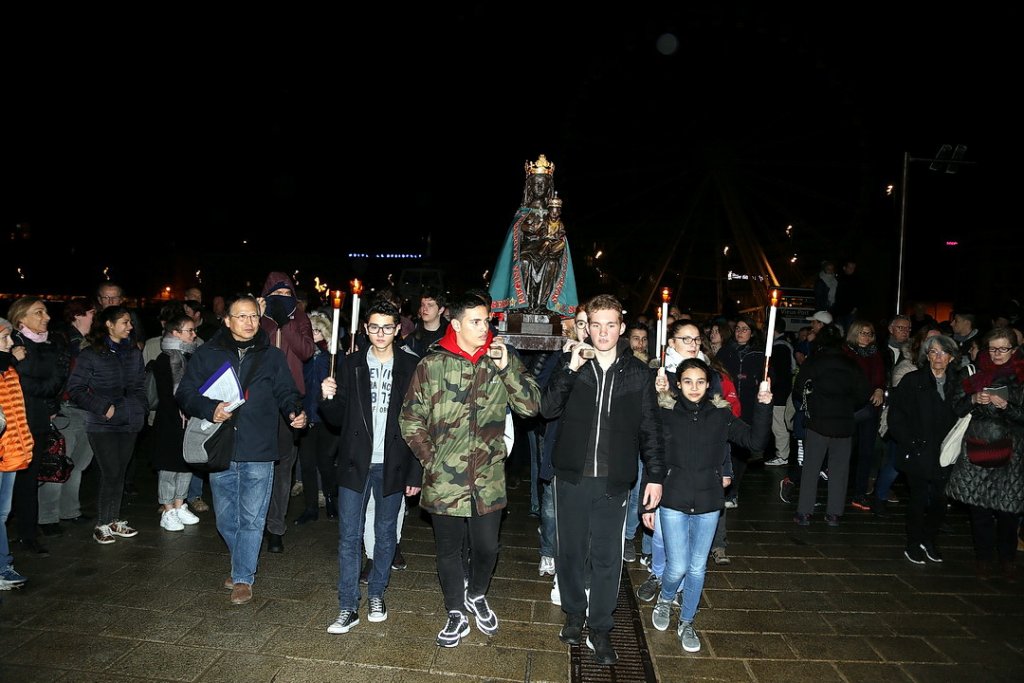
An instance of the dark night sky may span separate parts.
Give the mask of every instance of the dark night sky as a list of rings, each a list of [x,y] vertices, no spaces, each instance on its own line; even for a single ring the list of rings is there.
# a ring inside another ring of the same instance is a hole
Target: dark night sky
[[[166,282],[182,286],[198,267],[208,288],[226,291],[261,282],[268,268],[297,269],[338,282],[354,275],[349,250],[420,250],[427,233],[433,238],[433,261],[469,283],[491,266],[521,194],[523,161],[543,153],[553,160],[582,291],[607,288],[638,300],[655,281],[677,233],[684,232],[664,280],[673,287],[684,274],[696,308],[714,307],[710,282],[721,245],[752,234],[785,284],[813,278],[819,258],[857,256],[880,298],[892,297],[898,203],[881,192],[886,183],[898,183],[903,152],[931,156],[941,143],[966,144],[974,166],[952,176],[912,165],[908,272],[920,296],[963,297],[964,293],[920,286],[935,264],[963,273],[943,241],[956,238],[971,257],[985,254],[1007,180],[1001,170],[1016,153],[1011,142],[1011,43],[1020,12],[982,8],[920,15],[882,5],[778,12],[750,2],[731,9],[671,7],[641,3],[609,14],[491,3],[435,4],[425,9],[361,8],[349,16],[245,16],[223,23],[201,16],[118,16],[26,22],[7,48],[8,160],[15,163],[2,211],[5,226],[30,221],[32,240],[14,242],[0,274],[3,291],[87,291],[106,265],[136,293],[150,293]],[[604,251],[605,282],[584,261],[596,248]],[[679,46],[668,56],[656,49],[663,34],[674,35]],[[142,250],[143,235],[154,235],[163,248]],[[19,282],[13,269],[24,262],[29,278]],[[797,226],[794,243],[783,236],[785,224]]]

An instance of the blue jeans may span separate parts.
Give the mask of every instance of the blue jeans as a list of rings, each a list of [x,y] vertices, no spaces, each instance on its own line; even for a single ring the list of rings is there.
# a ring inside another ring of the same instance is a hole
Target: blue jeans
[[[557,557],[557,541],[553,483],[549,481],[541,481],[540,534],[540,556]]]
[[[231,557],[231,573],[233,582],[250,584],[254,581],[272,487],[274,471],[274,462],[232,462],[227,470],[210,473],[209,479],[218,530],[228,547]]]
[[[886,453],[882,465],[879,470],[875,484],[875,497],[883,503],[887,501],[892,485],[899,474],[895,466],[899,449],[898,444],[893,440],[888,438],[884,440],[886,449]]]
[[[203,479],[201,475],[193,471],[193,475],[189,485],[187,497],[189,501],[193,500],[202,496],[203,492]]]
[[[683,593],[680,617],[681,621],[692,622],[696,614],[703,587],[708,555],[715,532],[720,510],[699,514],[690,514],[662,507],[659,514],[665,540],[666,565],[662,578],[661,600],[672,601],[681,584]]]
[[[540,437],[535,430],[529,430],[526,435],[530,450],[531,498],[530,512],[539,514],[541,506],[539,490],[539,462],[541,455],[541,448]]]
[[[627,511],[625,531],[625,539],[629,541],[633,541],[640,523],[640,518],[638,514],[640,495],[640,488],[643,475],[643,466],[642,461],[639,461],[637,478],[630,492],[627,505]]]
[[[389,581],[397,540],[397,528],[398,516],[404,494],[404,490],[386,496],[382,495],[383,465],[375,464],[370,466],[364,490],[359,492],[343,487],[338,488],[338,506],[339,540],[338,551],[339,573],[338,585],[339,609],[357,610],[359,602],[359,575],[361,567],[361,547],[365,518],[366,507],[371,494],[375,500],[373,566],[368,583],[367,597],[382,597]]]
[[[660,518],[660,514],[656,514],[654,518],[654,529],[651,538],[651,561],[649,567],[651,573],[660,579],[663,575],[665,569],[666,561],[664,538]]]
[[[10,552],[9,543],[6,528],[6,522],[11,509],[14,482],[17,472],[0,472],[0,572],[12,566],[13,558]]]

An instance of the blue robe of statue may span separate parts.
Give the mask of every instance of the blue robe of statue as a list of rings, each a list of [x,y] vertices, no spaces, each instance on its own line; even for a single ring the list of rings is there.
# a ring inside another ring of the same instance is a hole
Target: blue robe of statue
[[[529,207],[521,207],[517,212],[507,234],[493,272],[489,291],[492,298],[492,311],[511,311],[528,308],[522,273],[521,244],[523,235],[522,224],[530,213]],[[574,272],[568,243],[566,241],[563,251],[555,284],[545,303],[547,308],[566,317],[574,316],[578,303]]]

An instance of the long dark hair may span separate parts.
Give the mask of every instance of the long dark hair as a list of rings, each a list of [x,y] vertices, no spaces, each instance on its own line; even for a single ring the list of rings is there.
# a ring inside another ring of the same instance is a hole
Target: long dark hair
[[[130,316],[130,312],[125,306],[111,306],[95,314],[92,327],[87,338],[94,351],[101,352],[107,348],[107,339],[109,336],[109,331],[107,327],[107,322],[112,323],[124,316]]]

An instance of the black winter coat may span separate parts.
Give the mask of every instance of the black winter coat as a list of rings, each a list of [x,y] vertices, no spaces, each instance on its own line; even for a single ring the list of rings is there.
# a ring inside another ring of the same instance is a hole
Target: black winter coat
[[[150,363],[150,370],[153,374],[156,385],[159,403],[156,409],[149,441],[150,451],[154,469],[173,472],[192,472],[191,468],[184,461],[182,445],[184,436],[184,427],[178,405],[175,399],[170,358],[165,351]]]
[[[954,406],[963,394],[959,373],[948,369],[943,384],[944,398],[939,395],[935,378],[930,369],[919,369],[906,375],[890,393],[888,419],[889,434],[901,448],[896,464],[897,469],[930,480],[942,480],[949,476],[949,468],[940,467],[939,459],[942,441],[958,419]]]
[[[324,400],[321,395],[319,403],[320,414],[327,423],[340,429],[340,436],[337,463],[337,480],[339,486],[361,493],[365,489],[372,457],[374,438],[369,367],[366,358],[370,348],[364,348],[345,359],[338,381],[338,392],[332,400]],[[402,436],[399,419],[407,391],[419,360],[414,354],[395,347],[391,389],[385,433],[382,495],[388,495],[404,490],[406,486],[422,486],[422,464],[414,455]],[[320,393],[320,387],[307,387],[308,391]]]
[[[59,411],[60,396],[68,375],[69,356],[67,348],[60,337],[50,334],[47,342],[39,343],[27,338],[19,330],[11,334],[14,346],[24,346],[27,356],[15,364],[19,377],[25,400],[26,416],[30,431],[34,435],[45,434],[49,428],[51,416]]]
[[[854,360],[845,356],[840,349],[822,349],[810,357],[801,367],[795,390],[803,399],[807,416],[805,426],[824,436],[839,438],[852,436],[855,427],[854,412],[870,398],[871,389],[864,374]]]
[[[67,384],[67,388],[71,401],[86,412],[86,431],[92,433],[131,433],[141,431],[148,412],[148,404],[144,387],[144,368],[142,354],[136,345],[129,340],[113,347],[109,344],[99,351],[92,347],[84,349],[79,355]],[[108,419],[105,414],[112,405],[115,413]]]
[[[637,455],[643,458],[646,479],[651,483],[661,484],[665,473],[663,435],[653,376],[648,367],[632,355],[627,342],[620,341],[617,358],[607,372],[612,392],[607,414],[600,417],[609,426],[611,439],[607,489],[609,494],[616,494],[629,489],[637,478]],[[556,475],[574,484],[579,483],[588,457],[587,446],[592,428],[598,388],[597,372],[592,366],[597,360],[587,361],[576,373],[568,369],[570,354],[563,354],[561,367],[554,372],[542,395],[541,414],[546,419],[560,418],[559,431],[552,455],[552,464]]]
[[[661,505],[690,514],[700,514],[722,509],[724,502],[723,476],[729,476],[724,464],[730,460],[727,441],[753,451],[760,451],[767,447],[771,430],[772,405],[757,403],[748,419],[753,421],[752,427],[733,415],[729,404],[721,399],[716,403],[706,396],[704,400],[695,404],[683,398],[678,399],[673,410],[661,409],[662,422],[664,427],[666,468]]]
[[[763,349],[757,346],[764,343],[752,341],[741,347],[733,338],[720,351],[717,358],[727,370],[734,383],[741,406],[741,418],[749,423],[749,414],[753,412],[763,374],[765,362],[765,355]]]

